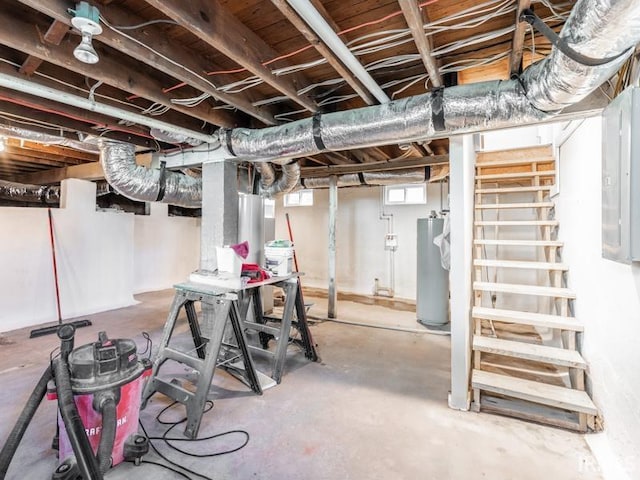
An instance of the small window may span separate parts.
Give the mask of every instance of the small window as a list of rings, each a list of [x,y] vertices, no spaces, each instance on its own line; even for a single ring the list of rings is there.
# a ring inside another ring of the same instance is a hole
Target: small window
[[[271,199],[264,199],[264,214],[265,218],[275,218],[275,200]]]
[[[284,207],[301,206],[313,206],[313,190],[299,190],[299,191],[291,193],[285,195],[284,200]]]
[[[408,185],[403,185],[385,186],[385,205],[391,205],[416,204],[426,204],[426,184],[412,184]]]

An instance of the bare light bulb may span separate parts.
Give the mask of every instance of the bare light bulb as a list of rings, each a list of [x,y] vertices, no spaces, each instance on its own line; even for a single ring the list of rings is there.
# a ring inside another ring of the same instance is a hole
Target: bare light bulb
[[[84,63],[89,64],[96,64],[99,60],[98,54],[92,45],[92,33],[83,29],[82,34],[82,40],[80,44],[74,49],[73,53],[75,58]]]
[[[5,143],[5,139],[4,138],[0,138],[0,152],[4,152],[6,147]]]

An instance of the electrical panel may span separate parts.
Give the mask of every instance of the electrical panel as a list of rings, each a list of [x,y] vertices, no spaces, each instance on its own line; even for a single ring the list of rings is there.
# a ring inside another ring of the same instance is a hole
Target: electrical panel
[[[603,111],[603,152],[602,175],[602,254],[604,258],[625,263],[640,261],[640,135],[640,89],[632,86],[621,94]]]

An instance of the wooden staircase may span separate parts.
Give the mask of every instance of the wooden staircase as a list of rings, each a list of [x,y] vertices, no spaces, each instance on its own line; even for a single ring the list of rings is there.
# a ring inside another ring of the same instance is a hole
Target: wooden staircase
[[[560,223],[553,218],[554,204],[549,195],[556,178],[556,167],[551,146],[478,153],[476,171],[474,239],[474,303],[472,314],[474,324],[472,388],[474,409],[502,414],[584,432],[594,428],[598,410],[585,390],[585,374],[587,365],[579,350],[579,338],[584,329],[582,323],[571,314],[575,294],[566,285],[567,265],[559,261],[559,251],[564,244],[555,238]]]

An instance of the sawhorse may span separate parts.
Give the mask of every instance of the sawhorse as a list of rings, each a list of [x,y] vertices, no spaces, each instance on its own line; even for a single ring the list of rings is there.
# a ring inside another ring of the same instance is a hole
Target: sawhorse
[[[152,374],[147,383],[142,394],[142,409],[146,406],[147,401],[156,392],[160,392],[172,399],[185,405],[187,414],[187,421],[184,433],[188,438],[196,438],[220,351],[225,329],[230,320],[240,354],[244,364],[243,375],[247,383],[255,393],[262,394],[262,389],[248,348],[240,314],[238,310],[237,295],[230,290],[198,284],[184,283],[176,286],[176,292],[164,330],[158,353],[153,363]],[[172,360],[191,367],[199,373],[195,386],[195,394],[172,381],[166,381],[158,376],[159,370],[167,360]],[[176,322],[184,306],[194,344],[196,356],[169,346]],[[203,322],[199,323],[194,304],[201,301]]]

